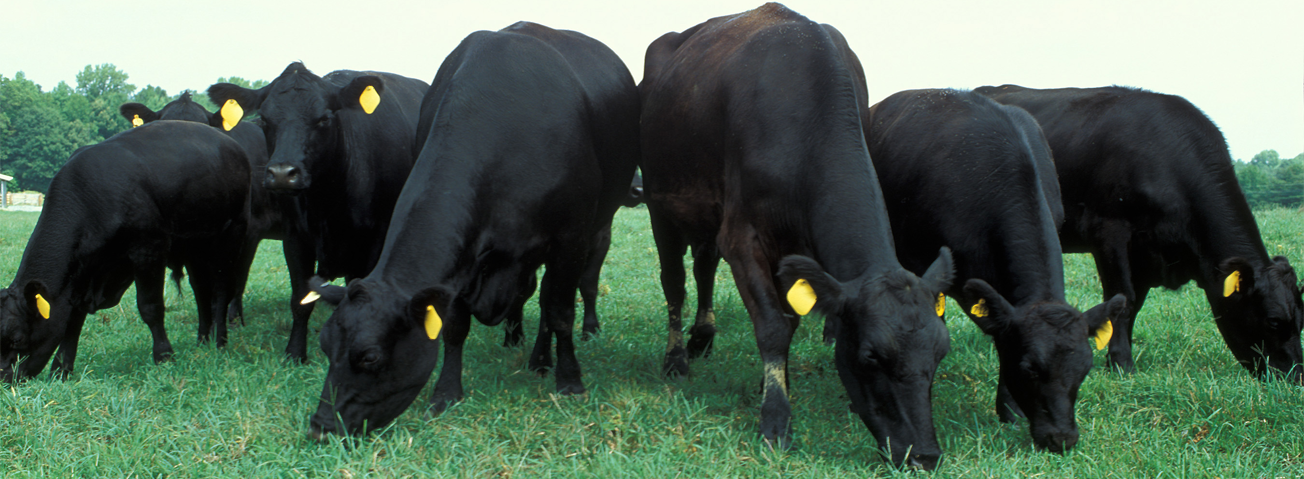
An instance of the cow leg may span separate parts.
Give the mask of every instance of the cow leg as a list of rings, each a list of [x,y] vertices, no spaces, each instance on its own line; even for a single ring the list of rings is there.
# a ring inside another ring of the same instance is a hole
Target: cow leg
[[[734,229],[727,224],[719,232],[725,255],[729,262],[742,299],[752,320],[754,331],[764,368],[760,432],[772,447],[786,448],[790,445],[791,429],[791,405],[789,396],[788,363],[789,348],[800,319],[783,313],[773,281],[773,275],[769,267],[771,263],[755,240],[755,233],[750,227]]]
[[[138,267],[134,276],[137,293],[137,307],[142,320],[150,330],[153,341],[153,360],[158,363],[170,360],[174,352],[167,335],[164,321],[165,301],[164,297],[165,281],[165,271],[163,266],[157,266]],[[199,297],[198,290],[195,298]]]
[[[553,335],[546,312],[546,290],[547,280],[544,284],[545,290],[539,294],[540,315],[536,340],[528,362],[528,369],[542,377],[547,375],[548,371],[552,369],[554,365],[552,357],[552,341]],[[545,278],[547,277],[547,270],[545,270]]]
[[[996,398],[996,408],[1000,422],[1007,423],[1015,423],[1020,417],[1026,417],[1026,415],[1017,404],[1008,389],[1005,379],[1002,377],[998,379],[998,386]]]
[[[51,370],[53,377],[65,381],[73,372],[79,340],[87,313],[75,308],[69,316],[68,324],[63,338],[53,359]]]
[[[698,305],[694,324],[690,329],[690,338],[687,344],[687,350],[688,358],[692,359],[710,356],[716,331],[715,318],[713,307],[713,294],[715,273],[721,258],[718,249],[714,243],[708,243],[694,247],[693,255],[694,259],[693,272],[697,294],[697,301]]]
[[[580,278],[583,273],[584,260],[588,255],[584,248],[576,248],[568,254],[562,254],[554,260],[547,263],[540,290],[541,330],[544,324],[556,340],[557,365],[554,373],[558,393],[563,395],[580,394],[586,392],[582,379],[582,373],[575,353],[574,340],[575,294]]]
[[[533,274],[528,276],[528,279],[516,301],[509,310],[505,322],[504,340],[503,347],[519,347],[523,342],[523,310],[525,305],[533,295],[537,288],[537,277]]]
[[[198,320],[198,343],[203,344],[208,343],[211,337],[217,334],[218,346],[225,346],[225,316],[218,317],[214,316],[216,302],[223,299],[215,297],[214,293],[218,288],[214,285],[218,280],[208,265],[199,265],[192,263],[186,266],[192,272],[189,276],[191,286],[195,296]]]
[[[308,325],[315,303],[299,304],[309,291],[308,281],[313,272],[315,261],[315,253],[311,238],[291,232],[282,243],[284,256],[289,274],[292,293],[288,303],[293,317],[289,341],[284,352],[290,360],[302,363],[307,361],[307,339]]]
[[[611,243],[611,225],[608,224],[598,232],[593,250],[588,260],[580,281],[579,291],[584,305],[583,323],[581,339],[587,341],[597,336],[600,330],[600,326],[596,311],[596,301],[599,291],[600,273]]]
[[[1134,281],[1132,268],[1129,259],[1128,245],[1131,235],[1127,226],[1111,223],[1104,223],[1099,226],[1099,235],[1093,253],[1105,300],[1121,293],[1125,295],[1127,306],[1119,317],[1112,319],[1115,333],[1110,340],[1108,362],[1110,366],[1129,374],[1135,371],[1131,341],[1131,329],[1146,293],[1137,294],[1145,287],[1138,288]]]
[[[430,410],[435,414],[441,413],[453,404],[461,400],[464,393],[462,380],[463,362],[463,347],[469,331],[470,323],[470,315],[461,311],[454,311],[445,323],[440,335],[445,343],[444,360],[430,400]]]
[[[227,321],[229,325],[245,326],[243,307],[243,295],[247,285],[248,273],[255,258],[260,240],[255,237],[246,247],[244,251],[241,255],[240,261],[241,269],[247,273],[238,278],[238,283],[232,294],[233,298],[229,303],[227,310]]]
[[[663,366],[663,373],[669,377],[686,377],[689,373],[686,351],[683,344],[682,321],[682,308],[686,293],[685,282],[686,278],[682,259],[688,247],[676,227],[658,213],[659,208],[654,204],[649,204],[650,219],[660,266],[660,280],[667,303],[668,315],[668,341]]]

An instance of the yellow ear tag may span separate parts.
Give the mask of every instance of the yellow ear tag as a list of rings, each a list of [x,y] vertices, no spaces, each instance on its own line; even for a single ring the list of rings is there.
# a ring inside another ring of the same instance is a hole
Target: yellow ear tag
[[[977,317],[984,317],[989,314],[988,309],[985,303],[985,299],[981,299],[973,305],[970,312]]]
[[[37,308],[40,315],[45,319],[49,319],[50,315],[50,306],[48,302],[38,293],[35,297]]]
[[[1094,336],[1095,346],[1097,350],[1103,350],[1108,344],[1112,336],[1112,321],[1107,320],[1096,332]]]
[[[380,95],[375,91],[374,87],[369,85],[364,89],[359,98],[359,102],[365,113],[372,114],[380,102]]]
[[[428,338],[432,340],[436,339],[442,327],[442,321],[432,305],[428,305],[424,325]]]
[[[131,125],[132,123],[133,127],[138,127],[144,124],[144,121],[138,116],[140,115],[133,115],[133,119],[131,121]]]
[[[300,302],[301,305],[306,305],[314,302],[321,298],[320,294],[314,291],[309,291],[305,296]]]
[[[815,292],[806,279],[798,279],[787,293],[786,298],[794,311],[803,316],[809,313],[817,301],[817,297]]]
[[[1224,297],[1229,297],[1235,292],[1240,291],[1241,275],[1239,270],[1237,271],[1233,271],[1226,279],[1224,283]]]
[[[936,312],[939,317],[944,316],[945,312],[945,297],[944,293],[939,293],[935,305]]]
[[[244,114],[243,110],[239,103],[233,99],[228,99],[220,110],[220,114],[223,120],[223,128],[227,131],[232,130],[240,121]]]

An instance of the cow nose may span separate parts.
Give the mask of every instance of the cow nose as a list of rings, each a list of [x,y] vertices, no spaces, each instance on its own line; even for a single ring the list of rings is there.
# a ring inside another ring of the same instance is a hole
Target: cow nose
[[[912,469],[918,469],[927,471],[936,469],[940,461],[940,454],[921,454],[917,455],[911,455],[908,460],[906,466]]]
[[[264,182],[264,188],[275,190],[297,190],[306,188],[306,181],[300,168],[286,164],[276,164],[267,167]]]
[[[1045,447],[1047,451],[1057,453],[1063,453],[1073,448],[1079,440],[1079,433],[1075,430],[1066,432],[1057,432],[1048,434],[1045,440]]]

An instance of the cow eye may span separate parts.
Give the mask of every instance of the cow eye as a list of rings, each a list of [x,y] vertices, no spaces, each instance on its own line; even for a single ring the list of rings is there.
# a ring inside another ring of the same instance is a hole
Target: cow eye
[[[380,352],[373,350],[368,350],[362,357],[358,359],[357,364],[360,367],[366,369],[375,369],[380,363],[382,358]]]
[[[316,124],[318,128],[325,128],[329,126],[330,122],[330,116],[323,116],[318,120]]]
[[[1030,379],[1035,380],[1039,379],[1039,375],[1036,369],[1031,366],[1031,364],[1025,362],[1021,364],[1021,368],[1023,371]]]

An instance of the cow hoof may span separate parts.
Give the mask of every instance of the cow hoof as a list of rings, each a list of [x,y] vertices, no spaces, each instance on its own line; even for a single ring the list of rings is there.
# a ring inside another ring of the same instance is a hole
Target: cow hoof
[[[166,348],[154,351],[153,356],[154,362],[157,364],[161,364],[167,362],[169,362],[173,360],[174,353],[170,346]]]
[[[425,414],[427,418],[433,418],[441,414],[454,404],[460,401],[460,398],[432,398],[430,405]]]
[[[570,396],[572,397],[581,396],[587,397],[587,389],[581,384],[572,384],[568,385],[558,385],[558,394],[562,396]]]
[[[683,349],[676,348],[672,353],[667,355],[663,365],[663,372],[666,377],[673,379],[688,377],[690,371]],[[674,354],[676,350],[680,354]]]
[[[503,343],[503,347],[509,348],[513,348],[520,347],[523,343],[523,337],[520,335],[513,335],[509,333],[505,335]]]
[[[529,370],[537,374],[541,377],[546,377],[553,366],[552,361],[550,356],[533,356],[529,362],[528,366]]]
[[[580,339],[583,341],[589,341],[598,337],[600,332],[600,327],[589,327],[587,324],[583,329]]]

